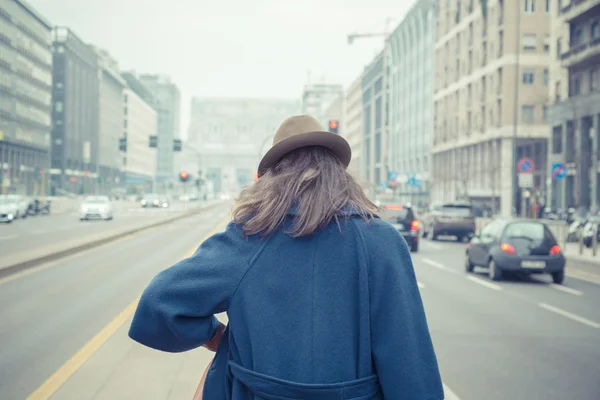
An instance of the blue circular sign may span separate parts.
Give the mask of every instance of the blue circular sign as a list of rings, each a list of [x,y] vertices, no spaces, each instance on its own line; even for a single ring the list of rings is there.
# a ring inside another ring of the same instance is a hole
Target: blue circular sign
[[[518,171],[522,173],[532,173],[534,169],[534,161],[529,158],[521,158],[517,164]]]
[[[560,162],[558,163],[554,163],[552,166],[552,178],[558,180],[563,179],[566,177],[567,173],[567,169],[566,164]]]

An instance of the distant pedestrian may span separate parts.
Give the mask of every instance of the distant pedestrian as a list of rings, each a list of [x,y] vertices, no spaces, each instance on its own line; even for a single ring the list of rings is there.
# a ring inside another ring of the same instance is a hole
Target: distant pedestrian
[[[350,146],[342,137],[325,131],[313,117],[297,116],[285,120],[275,135],[273,145],[259,164],[257,181],[242,192],[233,212],[233,220],[224,232],[215,235],[202,244],[193,256],[160,273],[144,291],[130,329],[131,338],[149,347],[170,352],[181,352],[204,346],[216,354],[198,389],[197,396],[208,400],[329,399],[396,400],[400,399],[443,400],[442,384],[408,247],[395,227],[377,218],[377,209],[346,170],[351,158]],[[230,320],[226,327],[214,315],[226,311]]]

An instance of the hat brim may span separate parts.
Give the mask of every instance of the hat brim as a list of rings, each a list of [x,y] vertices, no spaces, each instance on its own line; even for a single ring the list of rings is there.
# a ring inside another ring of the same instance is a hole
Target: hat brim
[[[342,164],[347,168],[351,160],[351,149],[349,143],[342,137],[334,133],[323,131],[314,131],[293,135],[275,144],[264,156],[259,164],[258,173],[259,177],[264,174],[266,170],[274,166],[287,154],[299,148],[317,146],[326,148],[332,151]]]

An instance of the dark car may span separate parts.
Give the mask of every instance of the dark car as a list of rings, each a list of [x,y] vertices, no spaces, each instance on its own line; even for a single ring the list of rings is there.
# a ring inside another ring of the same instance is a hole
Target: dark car
[[[412,253],[413,252],[417,252],[419,248],[420,224],[412,207],[400,205],[387,205],[383,207],[383,211],[381,214],[382,219],[390,223],[396,227],[405,239]]]
[[[463,241],[465,237],[471,238],[475,231],[475,218],[473,206],[468,203],[455,202],[453,203],[437,204],[432,207],[429,213],[426,214],[423,219],[423,237],[431,237],[432,240],[437,240],[439,236],[455,236],[459,242]]]
[[[492,280],[500,280],[505,272],[510,273],[539,274],[546,273],[551,274],[554,283],[561,284],[564,280],[564,272],[566,260],[556,239],[546,225],[541,222],[526,220],[497,219],[493,221],[484,228],[481,233],[472,239],[466,252],[466,272],[472,272],[475,266],[489,267],[489,275]]]

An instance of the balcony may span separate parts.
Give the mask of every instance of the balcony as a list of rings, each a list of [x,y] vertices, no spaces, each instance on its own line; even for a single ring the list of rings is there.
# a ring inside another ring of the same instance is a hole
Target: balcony
[[[580,44],[572,47],[566,52],[561,55],[561,58],[563,67],[570,68],[577,65],[581,64],[600,55],[600,38],[596,38],[584,43]]]
[[[574,19],[586,13],[592,9],[600,4],[600,0],[571,0],[569,4],[561,8],[560,13],[565,22],[569,22]]]

